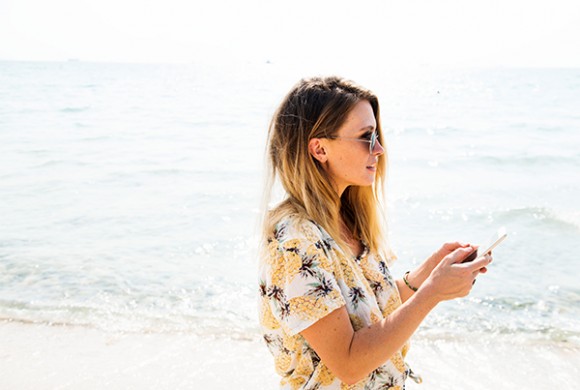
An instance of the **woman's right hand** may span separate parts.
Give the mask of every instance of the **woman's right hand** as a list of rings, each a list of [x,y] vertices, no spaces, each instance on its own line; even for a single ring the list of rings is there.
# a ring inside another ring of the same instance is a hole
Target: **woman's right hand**
[[[442,301],[467,296],[472,288],[476,277],[481,273],[487,272],[485,267],[492,261],[492,255],[486,255],[471,262],[463,263],[461,262],[472,253],[475,248],[471,247],[459,247],[445,257],[435,268],[423,284],[422,288],[425,292],[429,291],[429,295],[438,301]]]

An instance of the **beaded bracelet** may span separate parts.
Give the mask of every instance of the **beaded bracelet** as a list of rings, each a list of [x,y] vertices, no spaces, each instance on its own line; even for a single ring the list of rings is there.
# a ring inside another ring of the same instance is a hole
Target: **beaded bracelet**
[[[410,273],[410,271],[408,271],[404,274],[403,279],[404,283],[413,291],[415,292],[419,289],[417,288],[412,286],[407,279],[407,277]]]

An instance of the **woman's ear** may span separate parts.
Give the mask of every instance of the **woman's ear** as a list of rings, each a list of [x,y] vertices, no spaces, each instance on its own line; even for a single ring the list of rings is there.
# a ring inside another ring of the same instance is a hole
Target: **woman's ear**
[[[324,147],[321,141],[321,139],[317,138],[313,138],[309,141],[308,145],[308,149],[310,154],[317,160],[321,163],[326,163],[328,158]]]

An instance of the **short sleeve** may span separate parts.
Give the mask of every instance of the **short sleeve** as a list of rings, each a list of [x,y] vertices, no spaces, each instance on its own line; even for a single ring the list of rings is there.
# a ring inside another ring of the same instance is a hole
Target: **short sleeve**
[[[277,225],[274,237],[270,239],[267,263],[264,270],[266,282],[266,293],[272,313],[287,333],[291,335],[295,335],[313,324],[333,311],[346,304],[341,292],[335,276],[329,240],[324,238],[319,228],[310,221],[298,222],[288,218]]]

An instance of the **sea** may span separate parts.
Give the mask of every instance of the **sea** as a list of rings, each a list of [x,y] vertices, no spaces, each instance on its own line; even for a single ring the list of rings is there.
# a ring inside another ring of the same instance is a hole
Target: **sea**
[[[503,337],[518,342],[580,349],[580,68],[462,68],[419,66],[400,68],[368,64],[310,66],[307,62],[292,65],[270,61],[239,61],[235,63],[141,64],[82,62],[0,62],[0,322],[92,327],[107,332],[160,333],[186,332],[205,337],[259,341],[257,258],[266,131],[272,115],[285,93],[302,77],[336,73],[354,80],[378,93],[389,163],[386,191],[389,234],[386,239],[399,258],[390,265],[396,277],[415,267],[448,240],[484,244],[502,226],[509,236],[494,252],[494,261],[466,298],[441,303],[424,322],[414,337],[425,342],[458,338],[490,341]]]

